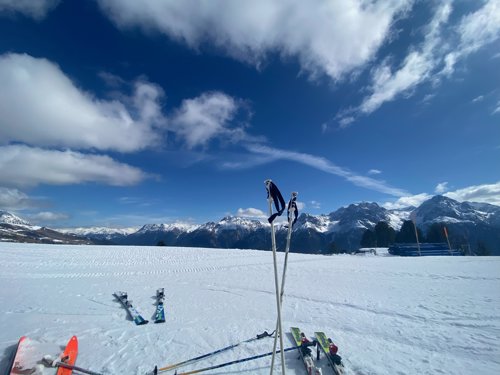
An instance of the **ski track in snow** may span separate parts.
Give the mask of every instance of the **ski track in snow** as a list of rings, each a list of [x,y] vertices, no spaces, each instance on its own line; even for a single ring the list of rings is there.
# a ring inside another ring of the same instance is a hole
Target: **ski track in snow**
[[[41,342],[61,346],[75,333],[79,338],[80,348],[77,365],[106,374],[145,374],[156,365],[160,367],[218,349],[275,329],[276,311],[272,254],[265,251],[155,247],[36,245],[0,243],[0,321],[2,336],[0,340],[0,373],[7,372],[9,359],[20,336],[25,335]],[[326,256],[290,254],[283,307],[283,329],[296,325],[312,337],[315,330],[323,331],[337,343],[349,374],[495,374],[500,372],[500,257],[433,257],[409,258],[366,256]],[[166,323],[136,326],[112,294],[117,290],[127,291],[134,305],[145,319],[152,320],[155,310],[155,292],[158,287],[165,287]],[[271,351],[273,339],[267,338],[249,343],[182,368],[178,371],[205,367]],[[207,372],[211,374],[269,374],[269,357]],[[304,374],[304,369],[294,350],[285,354],[288,374]],[[285,347],[294,346],[288,333],[284,338]],[[322,360],[321,364],[325,375],[333,373]],[[278,355],[275,374],[281,373]],[[283,253],[278,253],[279,265],[283,263]],[[48,368],[43,374],[54,374]]]

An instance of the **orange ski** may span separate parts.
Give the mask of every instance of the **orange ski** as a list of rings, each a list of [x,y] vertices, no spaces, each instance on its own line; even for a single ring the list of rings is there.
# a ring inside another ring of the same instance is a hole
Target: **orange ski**
[[[62,355],[61,362],[74,367],[77,358],[78,350],[78,341],[76,336],[73,336],[69,341]],[[72,375],[72,369],[67,368],[59,367],[56,375]]]
[[[24,348],[24,344],[27,337],[23,336],[19,339],[18,345],[16,351],[15,356],[12,363],[11,369],[9,374],[11,375],[18,374],[22,374],[26,372],[26,369],[23,368],[23,360],[24,354],[23,356]]]

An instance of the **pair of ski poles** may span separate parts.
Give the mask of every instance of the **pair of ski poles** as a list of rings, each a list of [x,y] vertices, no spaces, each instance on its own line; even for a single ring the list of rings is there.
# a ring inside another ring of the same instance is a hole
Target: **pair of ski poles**
[[[269,221],[271,225],[271,234],[273,258],[275,282],[277,310],[276,335],[274,341],[270,371],[270,375],[273,375],[275,357],[277,344],[278,335],[280,340],[280,353],[281,359],[282,375],[285,375],[285,368],[283,336],[281,313],[281,307],[283,300],[288,257],[290,247],[292,227],[295,222],[298,215],[298,211],[296,203],[297,192],[292,192],[290,200],[288,204],[288,229],[284,263],[281,284],[281,289],[278,285],[278,275],[276,251],[276,241],[273,221],[275,217],[280,215],[284,210],[284,200],[279,190],[272,180],[269,179],[265,181],[268,196],[269,210]],[[274,201],[278,213],[273,214],[272,205]],[[280,202],[282,207],[279,207]]]

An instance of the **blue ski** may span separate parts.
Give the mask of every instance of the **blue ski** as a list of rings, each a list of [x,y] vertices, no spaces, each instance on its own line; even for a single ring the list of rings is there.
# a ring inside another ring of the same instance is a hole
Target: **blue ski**
[[[161,323],[165,322],[164,300],[165,297],[164,292],[164,288],[159,288],[156,293],[156,297],[157,303],[154,323]]]
[[[132,301],[128,300],[128,296],[126,292],[116,291],[113,295],[117,298],[127,311],[131,318],[132,318],[136,325],[140,325],[147,324],[149,320],[146,320],[143,318],[132,304]]]

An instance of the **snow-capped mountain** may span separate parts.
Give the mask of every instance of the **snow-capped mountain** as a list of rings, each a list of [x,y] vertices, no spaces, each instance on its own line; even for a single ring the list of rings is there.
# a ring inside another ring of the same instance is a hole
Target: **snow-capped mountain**
[[[424,202],[414,211],[414,215],[417,225],[428,225],[435,222],[446,223],[489,223],[489,219],[494,213],[500,211],[499,207],[482,203],[473,204],[468,202],[461,202],[439,195]]]
[[[434,223],[445,223],[450,234],[450,239],[459,245],[468,244],[473,246],[480,241],[486,243],[493,253],[500,255],[500,207],[483,203],[459,202],[443,196],[436,196],[416,207],[409,207],[405,209],[388,210],[375,203],[364,202],[348,205],[328,214],[320,215],[301,214],[293,228],[293,238],[290,251],[302,252],[329,253],[334,249],[355,250],[359,248],[361,237],[367,229],[372,230],[379,221],[387,222],[397,232],[405,219],[415,218],[418,226],[424,232]],[[109,228],[91,228],[65,229],[64,234],[83,237],[89,240],[126,245],[159,245],[194,247],[237,248],[247,248],[269,250],[271,247],[269,222],[234,216],[227,216],[216,222],[210,222],[199,225],[187,223],[147,224],[140,228],[113,229]],[[277,220],[275,225],[278,250],[285,249],[287,230],[282,217]],[[15,221],[27,225],[25,221],[1,210],[4,220]]]
[[[23,226],[33,226],[29,222],[9,212],[0,210],[0,223],[7,224]]]
[[[97,240],[102,241],[112,241],[117,238],[123,237],[131,234],[137,232],[138,228],[137,227],[123,228],[94,227],[93,227],[82,227],[78,228],[61,228],[56,230],[62,233],[69,234]]]
[[[190,232],[198,228],[200,225],[185,223],[173,223],[167,224],[164,223],[160,224],[147,224],[137,230],[127,234],[136,233],[143,233],[163,231],[166,232],[171,231],[175,231]]]
[[[27,221],[9,212],[0,210],[0,242],[40,243],[53,244],[91,244],[93,242],[72,234],[66,234],[47,228],[33,225]]]

